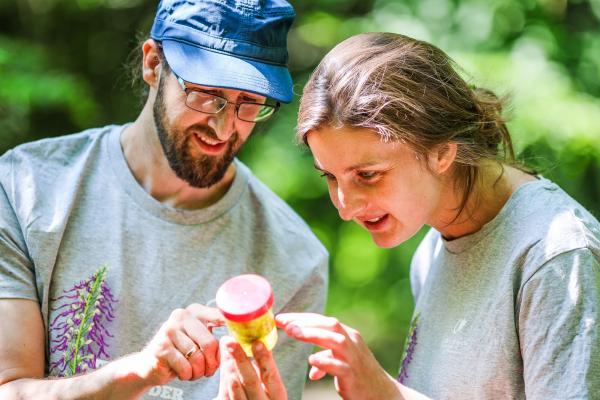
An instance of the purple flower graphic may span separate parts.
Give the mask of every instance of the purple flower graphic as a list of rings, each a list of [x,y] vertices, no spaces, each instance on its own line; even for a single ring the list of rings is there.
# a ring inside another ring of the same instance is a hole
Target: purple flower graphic
[[[407,370],[408,366],[412,360],[417,341],[418,326],[417,325],[420,314],[421,313],[417,313],[412,320],[410,328],[407,337],[403,354],[402,359],[401,365],[400,372],[397,379],[401,384],[404,384],[406,379],[408,376]]]
[[[96,368],[97,358],[102,357],[109,358],[105,337],[112,337],[104,325],[113,320],[113,305],[116,301],[105,282],[107,270],[107,266],[101,266],[90,278],[77,284],[69,290],[64,291],[63,295],[52,301],[63,303],[52,311],[61,311],[50,324],[50,332],[52,337],[50,350],[52,354],[61,353],[60,359],[50,364],[50,374],[60,376],[72,376]]]

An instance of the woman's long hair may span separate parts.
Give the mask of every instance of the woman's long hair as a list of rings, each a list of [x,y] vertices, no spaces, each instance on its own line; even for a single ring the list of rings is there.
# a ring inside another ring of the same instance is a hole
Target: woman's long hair
[[[511,139],[502,116],[503,102],[489,90],[472,87],[457,73],[453,60],[440,49],[428,43],[394,33],[367,33],[354,36],[342,42],[329,52],[316,68],[304,89],[298,118],[297,140],[306,144],[307,134],[323,127],[350,127],[371,129],[387,141],[399,141],[412,147],[422,160],[426,160],[430,150],[451,142],[457,143],[457,154],[454,167],[455,181],[464,194],[456,217],[464,208],[478,178],[482,161],[493,159],[516,165]]]

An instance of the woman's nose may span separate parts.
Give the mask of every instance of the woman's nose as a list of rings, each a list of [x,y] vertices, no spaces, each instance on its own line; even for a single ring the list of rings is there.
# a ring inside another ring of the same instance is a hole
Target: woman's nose
[[[353,219],[362,212],[364,208],[365,202],[363,197],[358,193],[356,191],[344,190],[340,187],[338,187],[337,194],[337,206],[340,217],[345,221],[349,221]]]

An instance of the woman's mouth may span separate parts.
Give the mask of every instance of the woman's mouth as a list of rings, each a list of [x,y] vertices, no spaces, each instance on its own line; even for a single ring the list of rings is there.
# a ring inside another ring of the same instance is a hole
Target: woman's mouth
[[[386,226],[389,219],[389,214],[386,214],[376,217],[370,219],[362,220],[362,222],[367,229],[371,232],[375,232],[383,230]]]

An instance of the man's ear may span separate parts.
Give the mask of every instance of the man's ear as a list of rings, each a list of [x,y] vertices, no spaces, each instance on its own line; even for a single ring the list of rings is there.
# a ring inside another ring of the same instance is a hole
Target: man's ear
[[[451,166],[454,162],[456,158],[458,145],[454,142],[449,142],[438,146],[434,149],[430,151],[429,156],[429,165],[432,170],[439,174],[445,173]]]
[[[161,64],[158,45],[153,39],[149,39],[144,42],[142,46],[143,56],[143,66],[142,64],[143,71],[142,75],[145,82],[152,87],[156,87],[159,81],[160,74],[161,70]]]

